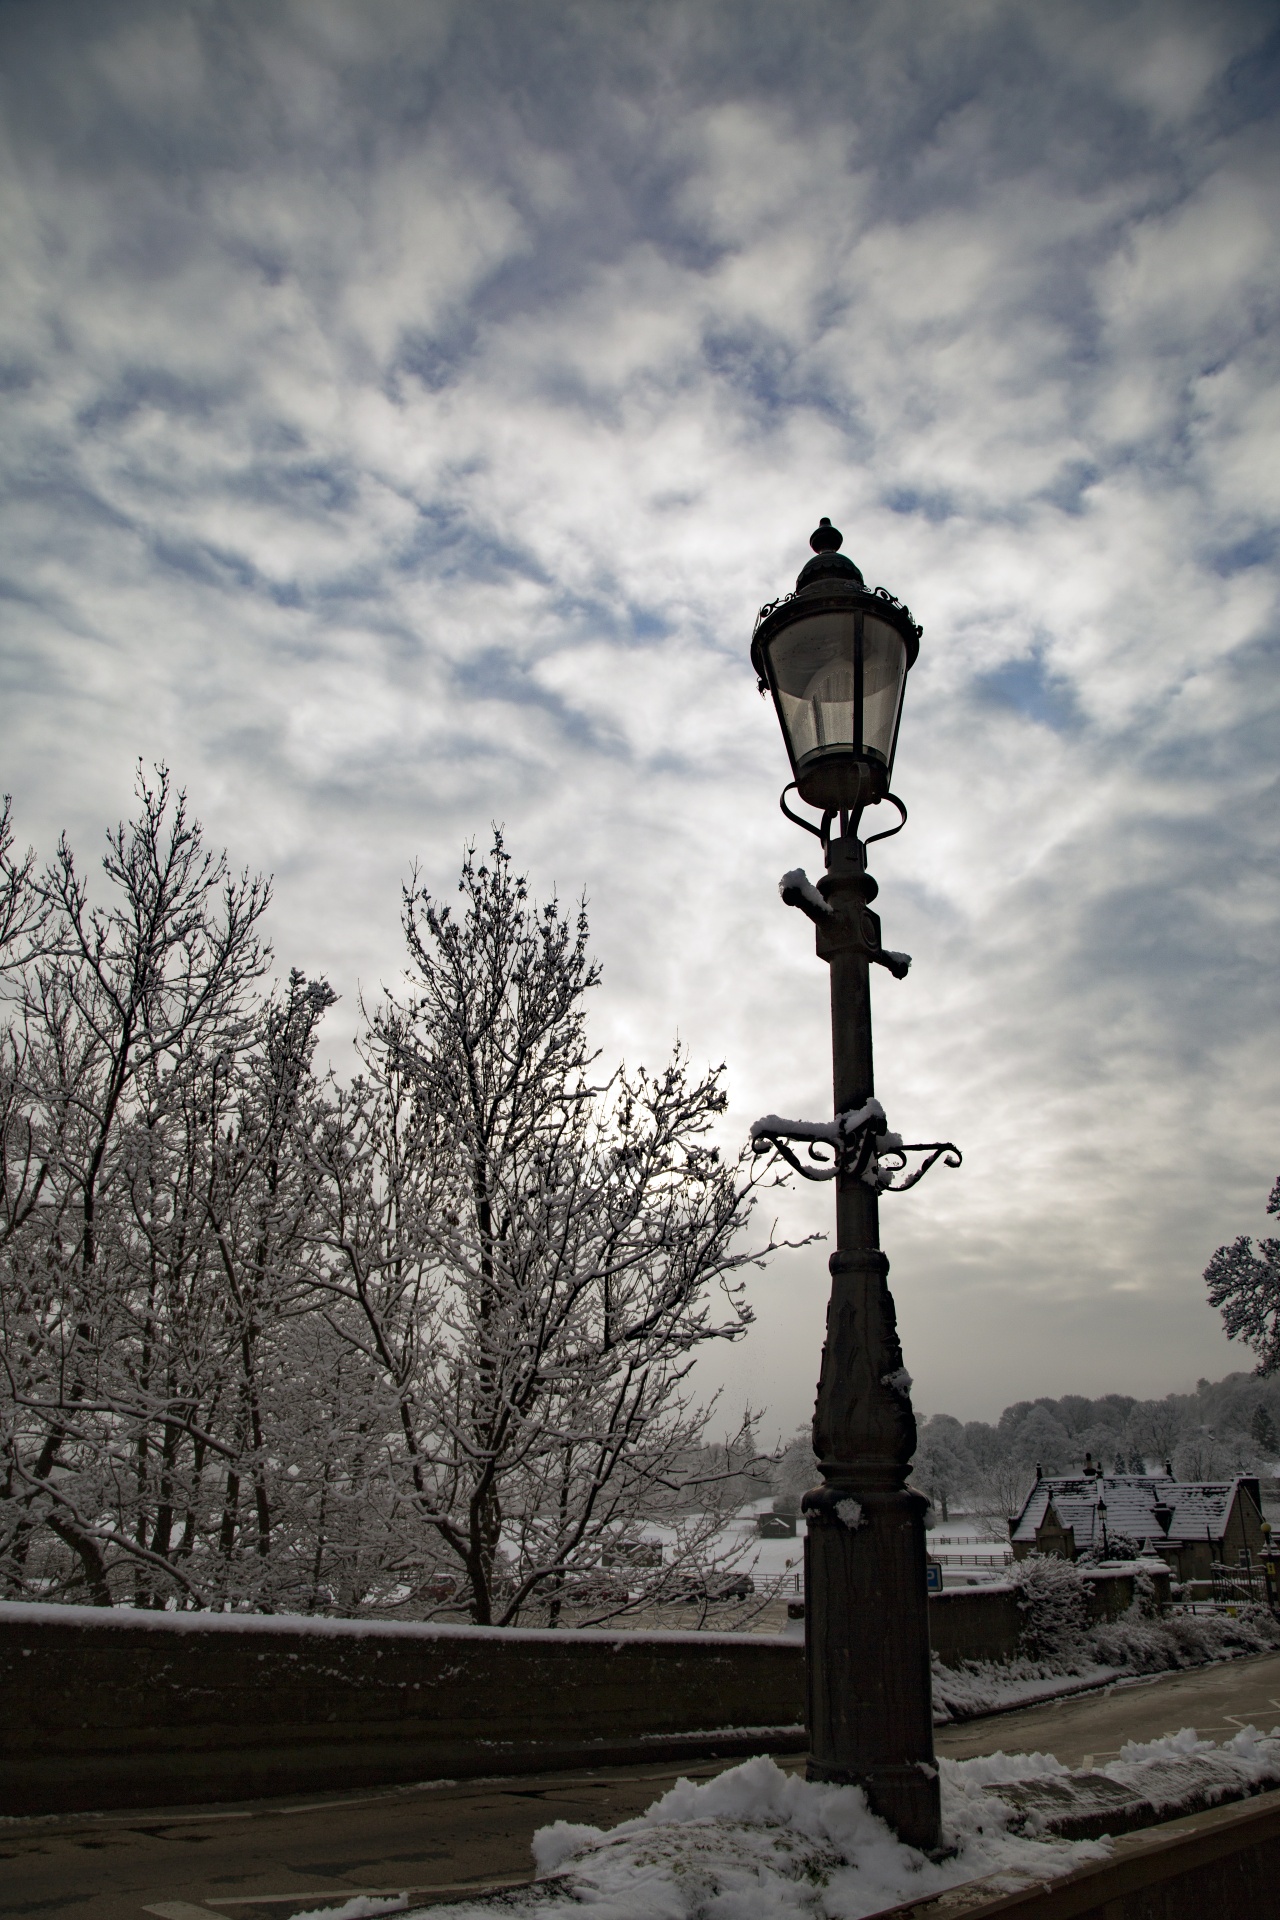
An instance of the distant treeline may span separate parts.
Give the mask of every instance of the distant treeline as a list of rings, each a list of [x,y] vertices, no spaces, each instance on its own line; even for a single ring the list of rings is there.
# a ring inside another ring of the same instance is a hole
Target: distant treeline
[[[1078,1470],[1088,1456],[1108,1472],[1160,1471],[1167,1463],[1182,1480],[1206,1480],[1266,1470],[1280,1453],[1280,1380],[1236,1372],[1217,1382],[1200,1379],[1195,1392],[1145,1400],[1119,1393],[1093,1398],[1074,1394],[1017,1401],[1004,1409],[997,1422],[960,1421],[942,1413],[922,1423],[913,1477],[946,1513],[952,1504],[1002,1514],[1017,1511],[1039,1466],[1047,1475]]]
[[[997,1422],[963,1421],[942,1413],[923,1420],[911,1479],[934,1500],[944,1520],[953,1508],[1003,1518],[1019,1510],[1038,1469],[1052,1475],[1081,1469],[1087,1455],[1107,1472],[1158,1472],[1168,1463],[1180,1479],[1202,1480],[1267,1470],[1280,1456],[1280,1378],[1235,1372],[1216,1382],[1200,1379],[1195,1392],[1145,1400],[1117,1393],[1094,1398],[1074,1394],[1017,1401],[1004,1409]],[[817,1474],[806,1429],[801,1429],[782,1457],[774,1479],[780,1504],[790,1505]]]

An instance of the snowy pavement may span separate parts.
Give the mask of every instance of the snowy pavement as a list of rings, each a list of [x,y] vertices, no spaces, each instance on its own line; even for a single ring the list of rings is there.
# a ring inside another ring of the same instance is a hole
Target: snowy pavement
[[[609,1831],[559,1821],[533,1836],[539,1880],[522,1895],[415,1910],[441,1920],[489,1920],[526,1911],[545,1920],[615,1920],[690,1920],[713,1911],[719,1920],[855,1920],[965,1883],[982,1880],[993,1896],[1043,1882],[1108,1854],[1107,1840],[1058,1838],[1040,1808],[1048,1804],[1069,1818],[1074,1789],[1091,1812],[1098,1802],[1096,1782],[1110,1787],[1115,1804],[1178,1812],[1280,1785],[1280,1725],[1272,1738],[1247,1728],[1222,1748],[1196,1738],[1194,1730],[1127,1750],[1095,1775],[1074,1776],[1051,1754],[999,1754],[963,1761],[940,1760],[944,1834],[951,1853],[936,1861],[903,1844],[869,1810],[860,1788],[810,1784],[762,1755],[699,1785],[683,1779],[639,1816]],[[342,1920],[378,1910],[352,1903]],[[414,1912],[407,1899],[379,1910]]]
[[[688,1920],[713,1908],[719,1920],[861,1919],[907,1899],[994,1874],[1002,1876],[1001,1891],[1058,1873],[1106,1854],[1100,1842],[1028,1839],[1010,1832],[1010,1811],[986,1788],[1000,1760],[941,1763],[945,1830],[957,1853],[936,1863],[903,1844],[869,1811],[860,1789],[808,1783],[761,1756],[698,1788],[682,1781],[638,1819],[602,1836],[548,1828],[533,1839],[540,1875],[555,1874],[556,1898],[536,1889],[536,1911],[547,1920],[578,1920],[589,1902],[594,1920]],[[482,1920],[483,1903],[450,1910],[450,1920]]]
[[[950,1668],[935,1660],[933,1672],[933,1718],[935,1727],[1088,1694],[1134,1677],[1133,1669],[1087,1663],[1071,1673],[1046,1674],[1043,1669],[1026,1674],[991,1663],[972,1663],[962,1668]]]

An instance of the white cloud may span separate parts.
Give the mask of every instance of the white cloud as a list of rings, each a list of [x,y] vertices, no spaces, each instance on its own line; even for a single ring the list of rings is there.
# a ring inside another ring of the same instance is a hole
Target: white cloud
[[[0,734],[23,828],[47,848],[63,823],[86,852],[125,805],[134,757],[167,757],[232,857],[276,869],[279,958],[334,975],[337,1053],[366,988],[399,969],[397,886],[416,854],[445,886],[464,840],[500,819],[540,890],[588,891],[605,974],[596,1032],[605,1049],[651,1058],[674,1034],[730,1067],[732,1139],[759,1110],[821,1112],[829,1100],[825,981],[804,923],[777,903],[776,875],[812,855],[776,812],[786,762],[745,660],[754,607],[788,587],[818,514],[831,513],[868,576],[908,598],[927,631],[908,697],[898,774],[911,825],[875,856],[887,939],[917,955],[909,981],[876,983],[880,1087],[896,1126],[962,1141],[967,1164],[884,1206],[908,1350],[925,1405],[979,1413],[1030,1391],[1166,1389],[1231,1364],[1198,1278],[1217,1242],[1259,1224],[1276,1138],[1274,754],[1276,210],[1273,124],[1242,108],[1266,11],[1027,5],[827,9],[819,24],[768,5],[642,7],[604,16],[555,7],[328,4],[275,11],[130,6],[67,33],[10,14],[2,361],[8,370],[3,566],[9,595]],[[822,1331],[823,1258],[785,1258],[755,1284],[760,1327],[722,1369],[785,1429],[806,1414]],[[794,1228],[826,1221],[825,1194],[779,1198]]]

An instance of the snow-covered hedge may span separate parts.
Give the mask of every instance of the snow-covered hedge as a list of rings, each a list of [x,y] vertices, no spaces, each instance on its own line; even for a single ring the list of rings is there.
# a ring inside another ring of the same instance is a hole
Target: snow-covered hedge
[[[1246,1654],[1280,1649],[1280,1621],[1263,1605],[1242,1606],[1234,1616],[1224,1612],[1204,1613],[1174,1612],[1157,1619],[1142,1618],[1135,1607],[1119,1619],[1093,1628],[1088,1637],[1090,1648],[1099,1662],[1146,1673],[1198,1665]]]
[[[1054,1556],[1033,1555],[1016,1564],[1012,1577],[1021,1622],[1020,1641],[1022,1656],[1033,1662],[1061,1663],[1080,1659],[1088,1625],[1089,1597],[1086,1582],[1070,1561]]]
[[[1119,1618],[1089,1625],[1089,1581],[1075,1564],[1054,1556],[1030,1556],[1013,1570],[1011,1578],[1022,1623],[1019,1656],[1006,1662],[972,1661],[949,1667],[934,1659],[933,1686],[935,1718],[944,1721],[1034,1702],[1069,1689],[1073,1680],[1083,1688],[1128,1674],[1173,1670],[1280,1648],[1280,1620],[1265,1606],[1242,1605],[1234,1612],[1161,1612],[1152,1581],[1136,1568],[1134,1603]]]
[[[1088,1576],[1072,1563],[1054,1556],[1032,1556],[1018,1564],[1012,1577],[1022,1621],[1020,1655],[1044,1672],[1073,1672],[1084,1666],[1109,1666],[1151,1673],[1280,1647],[1280,1623],[1269,1607],[1243,1604],[1233,1612],[1161,1612],[1152,1579],[1135,1567],[1135,1599],[1119,1618],[1090,1625]]]

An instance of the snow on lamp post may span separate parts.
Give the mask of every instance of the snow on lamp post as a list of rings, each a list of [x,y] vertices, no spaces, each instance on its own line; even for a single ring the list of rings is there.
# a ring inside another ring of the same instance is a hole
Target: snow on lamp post
[[[823,1483],[805,1496],[806,1626],[810,1778],[862,1785],[873,1808],[909,1843],[931,1850],[939,1844],[939,1791],[933,1750],[923,1497],[906,1486],[917,1433],[879,1234],[878,1195],[911,1187],[940,1156],[956,1167],[961,1157],[951,1142],[903,1143],[874,1096],[869,978],[874,963],[903,979],[910,957],[884,948],[872,903],[879,889],[866,870],[866,845],[901,830],[907,811],[889,787],[907,673],[918,655],[920,632],[906,607],[881,589],[867,589],[861,572],[839,551],[843,537],[825,518],[810,540],[815,556],[800,572],[794,593],[760,610],[750,655],[762,690],[773,695],[794,777],[780,798],[784,814],[820,838],[826,870],[815,886],[799,868],[782,876],[781,897],[815,922],[817,953],[831,969],[834,1120],[802,1123],[768,1115],[751,1129],[756,1152],[775,1151],[806,1178],[834,1180],[838,1231],[812,1437]],[[862,811],[885,800],[901,817],[891,830],[859,839]],[[822,816],[816,825],[787,806],[791,788]],[[927,1157],[909,1174],[907,1156],[917,1151]]]

